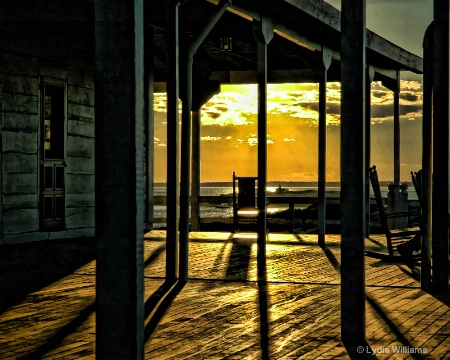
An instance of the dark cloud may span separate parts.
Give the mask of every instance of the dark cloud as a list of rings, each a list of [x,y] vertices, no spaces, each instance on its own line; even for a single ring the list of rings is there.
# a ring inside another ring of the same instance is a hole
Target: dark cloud
[[[216,106],[216,109],[219,111],[223,112],[227,112],[228,110],[228,108],[226,107],[220,107]]]
[[[394,113],[394,109],[392,104],[372,104],[371,109],[371,118],[381,118],[392,117]],[[422,105],[407,105],[401,105],[399,109],[400,116],[406,115],[410,113],[422,113]]]
[[[400,105],[400,115],[406,115],[410,113],[422,113],[422,108],[421,104],[417,105],[411,104],[412,105],[407,104],[409,105]]]
[[[286,102],[279,104],[283,106],[297,107],[301,107],[305,109],[310,109],[314,110],[318,109],[318,102]]]
[[[386,91],[380,90],[372,90],[371,92],[371,96],[374,98],[382,98],[386,97],[387,93]]]
[[[221,113],[209,111],[206,113],[209,115],[214,119],[218,118],[221,114]]]
[[[409,92],[401,92],[400,95],[400,99],[405,100],[411,102],[415,102],[419,100],[420,98],[421,97],[417,94],[416,94]]]
[[[287,97],[298,98],[298,97],[302,98],[304,96],[304,92],[306,92],[302,89],[303,90],[299,93],[300,92],[288,92],[284,95]]]
[[[327,113],[335,115],[335,114],[339,115],[340,113],[340,104],[338,103],[332,103],[328,102],[327,105]]]

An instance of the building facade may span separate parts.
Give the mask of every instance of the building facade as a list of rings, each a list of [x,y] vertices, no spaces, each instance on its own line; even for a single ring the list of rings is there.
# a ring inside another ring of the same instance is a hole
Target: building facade
[[[95,193],[94,134],[95,130],[94,101],[94,50],[93,28],[94,11],[92,2],[59,0],[50,2],[24,0],[2,4],[0,27],[0,106],[1,158],[0,187],[1,191],[0,244],[68,237],[93,236],[95,224]]]

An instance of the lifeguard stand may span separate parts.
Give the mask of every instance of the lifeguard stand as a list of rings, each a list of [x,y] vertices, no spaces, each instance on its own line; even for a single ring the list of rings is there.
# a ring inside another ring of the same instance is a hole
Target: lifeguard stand
[[[233,171],[233,220],[234,232],[238,231],[240,223],[253,224],[256,226],[258,215],[258,210],[256,206],[256,185],[257,177],[237,177]],[[236,189],[236,181],[237,183],[237,192]]]

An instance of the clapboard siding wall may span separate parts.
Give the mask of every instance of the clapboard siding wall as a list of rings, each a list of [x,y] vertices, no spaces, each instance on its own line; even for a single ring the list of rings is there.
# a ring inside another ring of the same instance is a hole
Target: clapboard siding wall
[[[94,143],[95,139],[94,96],[94,46],[94,14],[92,1],[42,0],[25,0],[18,2],[8,2],[7,6],[0,6],[0,12],[6,21],[0,21],[0,127],[1,131],[0,172],[0,244],[68,237],[93,236],[95,223],[95,188]],[[40,85],[43,81],[63,85],[65,89],[66,121],[64,134],[65,152],[65,228],[58,231],[40,231],[40,177],[41,145],[40,141],[41,93]]]
[[[94,106],[94,77],[92,68],[79,68],[69,64],[65,69],[58,65],[51,67],[47,61],[43,67],[37,59],[19,55],[1,53],[1,61],[8,64],[1,74],[2,84],[1,98],[2,156],[1,186],[2,190],[2,243],[8,243],[55,238],[79,236],[93,236],[95,224],[95,161],[94,157],[95,137]],[[45,79],[64,81],[67,85],[66,163],[65,184],[65,197],[66,213],[65,230],[50,232],[39,232],[39,174],[40,152],[39,134],[40,112],[40,96],[39,83]]]
[[[38,208],[39,204],[38,187],[38,163],[39,85],[38,66],[37,59],[25,57],[21,55],[2,53],[0,61],[4,64],[2,76],[3,82],[1,109],[2,139],[2,169],[1,173],[2,181],[2,233],[5,241],[8,235],[33,232],[39,230],[39,215]]]
[[[94,105],[94,80],[93,73],[88,73],[79,69],[71,68],[69,72],[67,91],[67,117],[66,166],[66,229],[80,229],[93,230],[95,226],[95,165],[94,150],[95,146]]]

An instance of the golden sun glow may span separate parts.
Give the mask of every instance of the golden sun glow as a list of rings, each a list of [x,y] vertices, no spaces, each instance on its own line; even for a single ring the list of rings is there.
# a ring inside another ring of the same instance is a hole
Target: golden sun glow
[[[220,93],[209,100],[201,109],[201,143],[202,181],[227,181],[234,170],[241,176],[255,176],[257,166],[257,85],[252,85],[222,85]],[[267,88],[268,180],[317,181],[318,141],[318,106],[319,90],[317,84],[269,84]],[[392,174],[393,142],[392,138],[393,102],[393,93],[379,83],[373,82],[371,94],[372,150],[372,162],[376,163],[381,173]],[[422,108],[422,83],[415,81],[401,81],[400,106],[400,118],[402,130],[402,172],[409,175],[409,171],[417,170],[420,163],[420,149],[407,147],[408,138],[420,143]],[[327,181],[339,181],[340,173],[340,83],[328,83],[327,91]],[[165,106],[166,94],[155,94],[155,176],[164,179],[166,149]]]

